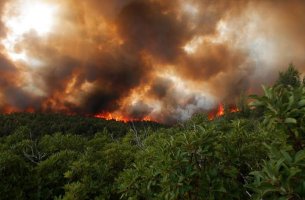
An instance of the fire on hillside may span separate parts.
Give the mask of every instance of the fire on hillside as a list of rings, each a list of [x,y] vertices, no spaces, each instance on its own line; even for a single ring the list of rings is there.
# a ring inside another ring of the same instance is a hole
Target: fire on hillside
[[[220,117],[225,115],[226,113],[227,112],[232,113],[239,112],[239,109],[234,105],[232,105],[228,106],[228,110],[227,108],[226,110],[224,104],[222,104],[220,103],[217,108],[218,109],[212,110],[214,111],[209,112],[208,116],[209,120],[212,120],[216,118],[216,117]]]
[[[156,121],[151,118],[152,117],[146,116],[142,118],[134,118],[126,117],[120,114],[116,113],[100,113],[102,114],[98,114],[94,115],[94,117],[103,119],[107,120],[111,120],[120,121],[126,123],[133,121]],[[226,108],[228,109],[225,109],[225,105],[221,103],[220,103],[217,108],[208,112],[208,119],[211,120],[212,120],[218,117],[224,116],[226,113],[227,112],[232,113],[239,112],[239,110],[235,105],[231,105]]]

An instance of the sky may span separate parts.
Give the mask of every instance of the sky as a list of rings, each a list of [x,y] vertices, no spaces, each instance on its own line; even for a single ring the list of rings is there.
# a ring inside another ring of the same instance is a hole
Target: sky
[[[292,62],[300,72],[305,73],[305,0],[170,0],[88,0],[84,1],[72,0],[0,0],[0,113],[19,112],[59,112],[84,115],[101,116],[107,118],[139,120],[145,119],[166,123],[173,123],[186,120],[195,113],[208,111],[216,107],[219,103],[234,104],[241,94],[259,93],[262,84],[271,85],[280,73]]]

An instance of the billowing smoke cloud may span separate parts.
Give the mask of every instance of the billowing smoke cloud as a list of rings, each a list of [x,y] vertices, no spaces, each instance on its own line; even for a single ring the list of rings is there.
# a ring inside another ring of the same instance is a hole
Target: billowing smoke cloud
[[[301,0],[284,1],[243,1],[177,0],[173,1],[151,0],[90,0],[79,3],[74,0],[61,1],[57,0],[11,0],[0,2],[0,112],[27,111],[59,112],[95,115],[125,119],[151,119],[162,122],[171,123],[187,119],[194,113],[210,110],[220,102],[233,103],[240,93],[257,91],[261,84],[270,84],[276,77],[279,70],[283,70],[290,62],[294,63],[301,72],[305,72],[305,37],[305,2]]]

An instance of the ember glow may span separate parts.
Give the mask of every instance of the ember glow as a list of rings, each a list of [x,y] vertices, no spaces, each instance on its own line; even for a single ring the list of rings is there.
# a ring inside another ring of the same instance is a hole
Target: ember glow
[[[217,108],[209,112],[208,116],[209,120],[212,120],[217,117],[221,117],[221,116],[225,115],[224,105],[220,103]]]
[[[218,108],[217,115],[218,116],[223,116],[225,114],[224,109],[224,108],[223,104],[220,104]]]
[[[94,117],[107,120],[111,120],[127,123],[127,122],[136,121],[142,121],[146,122],[145,121],[149,122],[154,121],[148,116],[141,118],[129,118],[119,114],[115,113],[102,113],[100,114],[96,114]]]
[[[174,123],[188,119],[195,113],[212,111],[218,107],[218,102],[222,102],[226,105],[234,104],[241,92],[256,91],[263,84],[271,84],[277,76],[279,70],[283,69],[292,61],[301,72],[305,72],[305,1],[301,0],[284,1],[280,0],[261,1],[185,0],[166,1],[162,0],[88,0],[84,1],[66,0],[0,0],[0,112],[61,112],[71,114],[80,114],[122,121],[133,120],[151,120],[166,123]]]
[[[217,108],[218,109],[215,109],[209,112],[208,117],[209,120],[213,120],[214,119],[225,115],[227,113],[225,112],[232,113],[239,112],[239,109],[234,105],[232,105],[228,106],[227,110],[225,110],[225,108],[224,104],[220,103]]]

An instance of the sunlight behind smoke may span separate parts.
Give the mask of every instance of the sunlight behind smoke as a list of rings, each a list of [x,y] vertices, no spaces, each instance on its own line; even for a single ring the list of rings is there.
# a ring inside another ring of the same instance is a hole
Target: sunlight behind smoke
[[[23,40],[24,35],[28,33],[35,33],[40,37],[47,36],[47,34],[51,32],[55,21],[56,7],[50,4],[45,1],[31,0],[18,0],[7,4],[5,11],[2,17],[2,21],[3,21],[8,30],[8,34],[6,38],[1,41],[4,46],[8,54],[13,61],[20,60],[27,62],[33,66],[40,64],[39,61],[29,58],[25,50],[16,50],[16,45]]]
[[[35,31],[39,35],[41,36],[50,32],[54,23],[54,17],[56,9],[55,7],[43,1],[33,0],[24,0],[21,2],[17,1],[11,5],[9,3],[6,14],[4,15],[4,19],[6,26],[10,29],[11,33],[10,36],[14,35],[16,37],[21,36],[26,33],[31,31]]]

